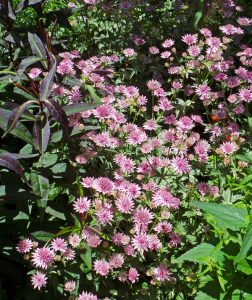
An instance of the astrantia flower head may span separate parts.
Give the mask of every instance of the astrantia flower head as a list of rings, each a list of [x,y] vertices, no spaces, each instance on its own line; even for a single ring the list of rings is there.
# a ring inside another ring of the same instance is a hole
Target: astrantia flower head
[[[44,248],[37,248],[32,254],[32,262],[35,266],[39,268],[46,269],[52,264],[54,254],[52,250],[46,247],[42,247]]]
[[[64,290],[70,293],[72,293],[75,289],[76,285],[75,281],[74,281],[70,280],[72,281],[67,281],[64,285]]]
[[[97,296],[91,293],[86,292],[82,292],[78,297],[77,300],[99,300]]]
[[[62,238],[55,238],[51,243],[51,249],[52,247],[53,251],[57,251],[64,252],[66,250],[67,246],[67,245],[66,241]]]
[[[107,194],[111,192],[112,191],[114,187],[113,182],[109,179],[105,177],[99,177],[99,178],[94,180],[93,185],[92,187],[97,191],[103,194]]]
[[[110,264],[105,260],[104,259],[100,260],[98,260],[98,259],[94,261],[94,269],[96,273],[102,276],[104,276],[108,275],[110,268]]]
[[[41,288],[46,286],[47,282],[47,276],[43,273],[39,271],[36,271],[36,273],[32,275],[31,280],[32,285],[34,289],[36,289],[40,290]]]
[[[38,68],[32,68],[29,72],[28,74],[30,78],[34,79],[38,77],[42,72],[42,70]]]
[[[86,197],[82,197],[78,198],[78,199],[74,201],[73,206],[74,211],[75,211],[82,214],[88,211],[88,210],[91,206],[91,200],[90,200]]]
[[[18,244],[17,245],[16,249],[18,252],[23,254],[24,253],[30,252],[32,248],[33,245],[31,240],[29,239],[23,239],[25,240],[20,240]]]
[[[176,157],[178,158],[173,158],[172,161],[171,166],[174,171],[179,174],[184,174],[189,173],[189,164],[187,159],[180,157]]]

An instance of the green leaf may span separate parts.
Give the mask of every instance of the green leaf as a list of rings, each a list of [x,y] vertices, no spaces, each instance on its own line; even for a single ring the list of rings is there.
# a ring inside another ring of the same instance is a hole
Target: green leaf
[[[87,249],[87,250],[85,254],[81,254],[81,256],[80,254],[81,258],[88,268],[90,271],[92,268],[92,255],[91,248]]]
[[[246,259],[242,260],[237,264],[237,270],[241,271],[242,272],[247,275],[251,275],[252,273],[252,268],[246,260]]]
[[[199,11],[195,14],[194,19],[194,28],[198,28],[199,21],[200,21],[203,15],[203,12],[201,11]]]
[[[91,97],[94,102],[97,103],[101,104],[102,103],[100,97],[97,95],[94,87],[90,85],[85,85],[85,88],[88,90]]]
[[[53,238],[54,236],[53,234],[48,232],[42,231],[37,231],[30,234],[36,239],[40,241],[46,242]]]
[[[245,208],[237,207],[229,205],[218,204],[214,203],[196,202],[192,202],[191,205],[195,206],[209,213],[214,216],[220,225],[224,225],[224,226],[233,230],[238,230],[243,227],[247,226],[246,222],[246,218],[248,214],[247,209]]]
[[[41,175],[35,171],[34,170],[31,174],[31,181],[34,194],[39,196],[41,197],[43,201],[40,206],[42,207],[46,207],[47,199],[48,201],[49,185],[49,180],[45,177]]]
[[[54,217],[55,217],[62,220],[66,220],[66,218],[64,214],[64,213],[57,211],[52,208],[48,206],[45,211],[47,213]]]
[[[70,104],[63,107],[63,108],[65,111],[67,116],[70,116],[76,113],[78,113],[95,108],[101,104],[91,103],[73,103],[75,104]]]
[[[242,247],[241,245],[240,251],[236,257],[234,263],[238,263],[239,262],[245,258],[249,250],[251,249],[252,245],[252,221],[251,221],[247,229],[242,242]]]
[[[216,247],[210,244],[206,243],[203,243],[191,249],[185,253],[180,256],[177,260],[179,261],[183,261],[185,260],[204,264],[208,264],[212,261],[210,260],[219,261],[223,261],[224,257],[224,253],[216,248]]]
[[[30,132],[22,123],[18,122],[17,121],[16,127],[9,133],[21,139],[30,144],[33,144],[33,141],[32,136]],[[0,128],[6,131],[7,127],[8,119],[9,119],[10,111],[3,109],[0,108]]]

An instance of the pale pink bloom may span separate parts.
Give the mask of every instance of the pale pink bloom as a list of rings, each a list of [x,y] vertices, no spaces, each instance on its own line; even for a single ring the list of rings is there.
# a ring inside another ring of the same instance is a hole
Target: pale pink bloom
[[[227,82],[227,86],[230,88],[233,88],[239,85],[240,84],[240,80],[239,77],[235,76],[231,76],[233,77],[229,77],[226,82]]]
[[[129,98],[136,97],[140,96],[139,95],[139,89],[137,87],[133,86],[129,86],[125,88],[123,92],[124,95]]]
[[[30,252],[33,247],[33,245],[31,240],[27,238],[28,239],[20,240],[18,243],[16,249],[18,252],[23,254],[24,253]]]
[[[159,49],[157,48],[158,47],[153,46],[149,47],[149,53],[154,55],[159,53]]]
[[[195,153],[197,154],[200,162],[206,162],[208,158],[208,153],[210,149],[209,143],[208,142],[204,140],[200,140],[199,143],[198,141],[194,148]]]
[[[100,276],[104,276],[108,275],[110,268],[110,264],[104,259],[100,260],[96,259],[94,262],[93,266],[96,273],[97,274],[102,275]]]
[[[145,132],[139,129],[138,129],[134,131],[133,131],[130,133],[129,134],[127,140],[128,143],[133,145],[137,145],[142,143],[146,141],[147,140],[147,136]]]
[[[251,19],[244,17],[239,17],[237,20],[238,24],[241,26],[250,26],[252,23],[252,19]]]
[[[31,280],[32,285],[34,289],[38,289],[39,290],[43,287],[45,287],[47,283],[47,279],[48,279],[46,275],[43,273],[39,271],[36,271],[36,273],[32,275]]]
[[[118,246],[121,245],[122,245],[123,234],[119,232],[117,232],[113,235],[112,239],[113,243]]]
[[[118,210],[123,213],[129,213],[133,210],[134,206],[134,203],[132,199],[129,195],[125,194],[122,194],[116,199],[115,204]]]
[[[180,174],[185,174],[189,173],[189,164],[187,159],[180,157],[176,157],[178,158],[173,158],[171,164],[172,169],[177,173]]]
[[[86,155],[81,154],[77,156],[76,155],[75,161],[80,164],[84,164],[87,163],[88,160],[87,159],[85,156]]]
[[[131,267],[128,272],[128,280],[133,283],[137,282],[138,280],[139,274],[137,270],[137,269]]]
[[[148,100],[146,96],[141,95],[141,97],[140,95],[137,99],[138,104],[141,105],[145,105],[146,104]]]
[[[211,37],[212,34],[210,30],[206,28],[203,28],[199,31],[206,37]]]
[[[138,45],[142,45],[146,43],[145,39],[141,38],[143,37],[137,36],[133,36],[133,40],[134,44],[140,46]]]
[[[172,109],[173,107],[173,105],[171,103],[168,99],[169,98],[163,97],[159,99],[158,104],[159,109],[166,111],[168,111]]]
[[[32,68],[29,72],[28,74],[30,78],[34,79],[38,77],[42,72],[42,70],[38,68]]]
[[[64,285],[64,290],[70,293],[72,293],[75,289],[76,285],[75,281],[74,281],[70,280],[72,281],[67,281]]]
[[[85,292],[81,292],[83,293],[79,294],[77,300],[99,300],[97,296],[91,293]]]
[[[149,251],[148,250],[151,240],[150,236],[143,232],[142,232],[135,235],[132,240],[132,244],[134,248],[135,249],[141,252],[145,251]]]
[[[161,87],[160,81],[159,83],[157,80],[150,80],[147,82],[147,86],[149,90],[153,91]]]
[[[176,123],[176,126],[177,124],[179,130],[184,131],[190,131],[194,126],[194,124],[191,118],[186,116],[184,116],[180,118]]]
[[[162,244],[157,236],[158,235],[152,234],[150,236],[150,240],[149,249],[153,251],[157,251],[161,248]]]
[[[159,206],[166,206],[169,208],[174,209],[178,209],[180,204],[180,203],[179,199],[173,196],[170,192],[165,189],[160,189],[155,192],[152,198],[153,203],[156,207]]]
[[[133,246],[132,245],[128,245],[124,247],[124,252],[129,256],[134,256],[135,255],[135,251]]]
[[[52,250],[46,247],[42,247],[44,248],[37,248],[32,254],[32,263],[38,268],[46,269],[52,264],[53,260],[54,254]]]
[[[158,281],[162,282],[170,279],[171,272],[168,270],[167,266],[166,266],[162,264],[160,264],[160,266],[156,268],[153,269],[152,274],[154,278]]]
[[[100,177],[96,179],[95,179],[92,186],[95,190],[103,194],[107,194],[111,192],[113,192],[112,191],[114,187],[113,182],[109,179],[105,177]]]
[[[221,26],[219,27],[221,31],[225,34],[229,36],[229,35],[238,34],[243,34],[243,30],[239,27],[236,27],[231,24],[226,24],[228,25]]]
[[[94,180],[94,178],[92,177],[85,177],[87,178],[82,178],[82,180],[81,184],[83,187],[88,188],[92,187]]]
[[[177,66],[173,66],[169,68],[168,71],[169,74],[175,74],[179,73],[179,68]]]
[[[87,4],[94,5],[96,2],[96,0],[82,0]]]
[[[134,49],[131,48],[127,48],[123,50],[124,55],[127,57],[131,57],[136,55],[137,54]]]
[[[53,239],[51,243],[51,247],[53,251],[57,251],[64,252],[66,250],[67,246],[67,244],[65,240],[61,238],[57,238]]]
[[[173,227],[172,224],[165,221],[159,223],[154,227],[154,231],[155,231],[159,233],[167,233],[171,232]]]
[[[252,91],[249,89],[241,89],[239,92],[239,99],[242,101],[247,102],[251,102],[252,100]]]
[[[202,117],[198,115],[191,115],[191,118],[194,122],[202,124],[203,122]]]
[[[110,267],[113,268],[121,268],[123,266],[124,262],[124,256],[121,254],[115,254],[111,256],[109,260]]]
[[[73,249],[69,248],[68,248],[64,251],[63,255],[64,259],[68,261],[69,260],[73,260],[75,256],[75,251]]]
[[[137,223],[143,224],[147,224],[151,223],[151,221],[154,217],[153,213],[152,213],[146,208],[139,208],[137,209],[136,209],[133,215],[133,221]]]
[[[109,223],[113,220],[113,214],[111,205],[105,203],[102,207],[97,210],[95,214],[96,215],[99,222],[103,225],[105,225]]]
[[[199,47],[195,45],[191,45],[193,46],[190,46],[187,50],[190,56],[197,57],[200,53],[201,51]]]
[[[198,189],[201,195],[205,196],[205,195],[209,194],[210,189],[210,185],[207,183],[201,182],[203,183],[199,183],[197,187],[198,187]]]
[[[73,62],[69,59],[63,59],[65,60],[61,61],[57,68],[57,72],[62,75],[74,74],[75,72],[73,68]]]
[[[88,210],[91,206],[91,200],[90,200],[86,197],[79,197],[81,198],[76,198],[78,199],[73,202],[73,207],[74,211],[82,214],[88,211]]]
[[[237,151],[238,148],[236,143],[234,142],[223,142],[220,147],[221,150],[224,154],[229,155],[230,155]]]
[[[69,236],[68,240],[70,245],[74,248],[78,247],[80,244],[81,240],[80,236],[76,233],[74,234]]]
[[[168,59],[171,55],[171,52],[169,51],[165,51],[161,53],[160,57],[164,59]]]
[[[211,90],[209,86],[206,85],[208,84],[202,84],[198,86],[195,91],[197,95],[198,95],[201,100],[205,100],[209,98],[211,94]]]
[[[162,44],[162,47],[165,48],[169,48],[173,46],[174,44],[174,40],[170,39],[166,39]]]
[[[152,119],[149,119],[151,120],[147,120],[143,125],[143,128],[147,130],[156,130],[158,127],[156,120]]]
[[[92,248],[96,248],[100,245],[101,241],[101,238],[97,235],[93,234],[95,235],[88,235],[86,239],[88,245]]]
[[[187,34],[183,36],[182,37],[182,41],[189,45],[191,45],[197,43],[198,38],[197,34]]]
[[[98,107],[94,110],[93,111],[94,116],[101,120],[105,120],[104,119],[112,117],[115,111],[115,110],[111,105],[107,104],[104,104]]]

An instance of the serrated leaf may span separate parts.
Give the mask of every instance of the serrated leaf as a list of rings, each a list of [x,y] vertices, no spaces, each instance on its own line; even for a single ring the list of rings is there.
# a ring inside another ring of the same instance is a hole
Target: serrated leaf
[[[219,224],[224,225],[224,226],[233,230],[239,230],[239,229],[247,226],[246,222],[246,218],[248,213],[246,208],[236,207],[232,205],[226,205],[214,203],[194,202],[192,202],[191,205],[195,206],[211,214],[215,217]]]
[[[211,260],[220,261],[224,260],[224,252],[220,251],[221,250],[216,249],[216,247],[210,244],[206,243],[202,243],[202,244],[196,246],[180,256],[177,260],[179,261],[183,261],[185,260],[199,263],[208,264],[209,264]]]
[[[237,263],[246,258],[248,251],[251,249],[252,245],[252,221],[251,221],[247,229],[242,242],[242,245],[238,254],[235,259],[234,263]]]

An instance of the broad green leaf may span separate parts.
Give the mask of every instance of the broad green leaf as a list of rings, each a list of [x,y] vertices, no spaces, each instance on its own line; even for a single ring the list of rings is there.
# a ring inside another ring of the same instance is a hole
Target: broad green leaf
[[[242,242],[242,247],[241,245],[240,251],[236,257],[234,263],[237,263],[246,258],[248,251],[251,249],[252,245],[252,221],[251,221],[247,229]]]
[[[246,218],[248,214],[247,209],[245,208],[237,207],[229,205],[226,205],[214,203],[196,202],[192,202],[191,205],[195,206],[214,216],[220,225],[224,225],[224,226],[233,230],[239,230],[239,229],[247,226],[246,222]]]
[[[37,231],[30,234],[36,239],[40,241],[46,242],[53,238],[54,236],[53,234],[48,232],[42,231]]]
[[[41,175],[35,171],[32,171],[31,176],[31,182],[34,194],[39,196],[42,198],[43,202],[42,208],[43,207],[45,207],[48,199],[49,187],[49,180],[45,177]]]
[[[88,249],[87,249],[85,254],[81,254],[81,257],[83,261],[89,269],[90,271],[92,268],[92,252],[90,248]]]
[[[67,116],[70,116],[76,113],[78,113],[95,108],[101,104],[91,103],[73,103],[75,104],[70,104],[63,107],[63,108],[65,111]]]
[[[30,144],[33,144],[33,141],[32,136],[30,132],[21,122],[17,122],[16,127],[9,133],[21,139]],[[7,127],[8,119],[9,119],[10,111],[3,109],[0,108],[0,128],[6,131]]]
[[[34,124],[33,133],[34,131],[34,143],[36,147],[42,155],[46,150],[49,142],[50,136],[50,126],[49,121],[46,114],[44,113],[40,113],[42,114],[39,114],[35,123]]]
[[[251,275],[252,273],[252,268],[246,260],[247,259],[244,259],[240,261],[237,265],[237,270],[238,270],[242,272],[247,275]]]
[[[66,218],[64,214],[64,213],[57,211],[52,208],[48,206],[45,211],[47,213],[54,217],[55,217],[62,220],[66,220]]]
[[[224,253],[216,248],[216,247],[210,244],[206,243],[203,243],[191,249],[185,253],[180,256],[177,260],[179,261],[183,261],[185,260],[199,263],[208,264],[213,260],[216,261],[223,261],[224,257]]]
[[[100,97],[97,95],[94,87],[90,85],[85,85],[85,88],[88,90],[91,97],[94,102],[97,103],[101,104],[102,103]]]

